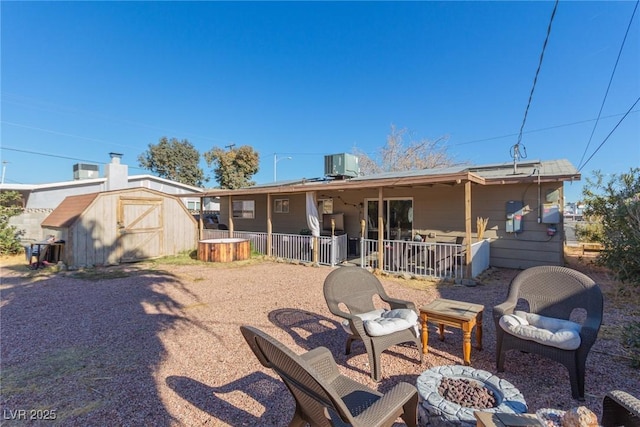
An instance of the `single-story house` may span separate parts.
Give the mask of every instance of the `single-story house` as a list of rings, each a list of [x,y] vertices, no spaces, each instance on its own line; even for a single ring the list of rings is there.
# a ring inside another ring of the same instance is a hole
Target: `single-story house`
[[[201,188],[146,174],[142,175],[129,175],[127,165],[121,163],[121,155],[117,153],[110,153],[111,159],[110,163],[104,165],[104,176],[99,178],[99,166],[92,164],[74,164],[73,169],[73,180],[60,182],[40,184],[0,184],[0,191],[16,191],[21,194],[24,211],[20,215],[10,218],[10,223],[26,233],[21,238],[26,241],[38,241],[44,238],[41,226],[42,221],[68,196],[88,194],[119,189],[132,188],[145,188],[155,190],[172,195],[195,194],[181,199],[187,208],[194,212],[200,210],[202,202],[202,208],[207,211],[217,212],[220,208],[217,199],[199,197],[197,193],[202,192]]]
[[[220,197],[220,223],[227,225],[230,231],[305,234],[309,230],[307,196],[311,194],[317,206],[320,234],[346,234],[351,239],[367,239],[379,242],[381,248],[386,241],[407,241],[418,239],[428,242],[461,242],[470,254],[471,244],[482,238],[490,243],[490,266],[523,269],[538,265],[563,265],[563,231],[564,182],[580,180],[580,174],[569,160],[556,160],[519,162],[393,172],[365,176],[345,170],[325,170],[325,178],[273,183],[232,190],[205,190],[199,197]],[[352,164],[351,155],[346,154],[339,164]],[[335,162],[325,159],[325,164],[335,164]]]

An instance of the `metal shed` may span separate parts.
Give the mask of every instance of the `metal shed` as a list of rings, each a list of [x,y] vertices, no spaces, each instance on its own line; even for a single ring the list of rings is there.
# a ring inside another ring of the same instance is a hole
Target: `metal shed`
[[[65,241],[65,249],[61,259],[69,268],[99,265],[111,265],[127,262],[132,262],[180,253],[197,247],[197,223],[181,201],[176,197],[153,190],[141,188],[133,188],[66,197],[58,207],[43,221],[42,226],[45,235],[53,235],[56,239]]]

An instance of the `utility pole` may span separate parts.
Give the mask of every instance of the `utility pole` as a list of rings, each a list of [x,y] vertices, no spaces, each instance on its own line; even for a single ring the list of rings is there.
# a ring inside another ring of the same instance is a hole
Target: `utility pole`
[[[4,184],[5,179],[6,165],[6,164],[10,162],[6,161],[2,161],[2,169],[1,180],[1,184]]]
[[[288,157],[284,157],[279,159],[277,157],[277,153],[274,153],[274,169],[273,167],[274,173],[274,182],[278,181],[277,180],[277,163],[282,160],[290,160],[293,158],[289,156]]]
[[[224,146],[226,147],[225,148],[229,149],[230,150],[237,144],[233,143],[229,145]]]

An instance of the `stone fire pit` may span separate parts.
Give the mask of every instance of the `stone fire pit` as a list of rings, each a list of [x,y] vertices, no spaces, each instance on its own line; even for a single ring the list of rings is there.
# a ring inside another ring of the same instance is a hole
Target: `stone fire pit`
[[[469,427],[476,426],[476,420],[473,414],[478,410],[497,413],[527,413],[527,406],[523,396],[515,386],[487,371],[460,365],[434,367],[424,372],[417,378],[417,386],[419,394],[418,419],[419,426],[460,426]],[[456,379],[468,379],[476,381],[493,392],[496,400],[496,406],[492,408],[482,409],[464,407],[454,402],[445,399],[438,390],[441,380],[446,377]]]

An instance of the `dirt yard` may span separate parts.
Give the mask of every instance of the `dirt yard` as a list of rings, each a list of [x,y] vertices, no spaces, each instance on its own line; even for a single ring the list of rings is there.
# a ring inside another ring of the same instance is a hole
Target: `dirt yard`
[[[135,426],[287,426],[295,404],[280,379],[261,366],[240,335],[239,325],[255,325],[299,353],[324,345],[332,351],[342,373],[383,392],[401,380],[414,384],[419,373],[432,366],[462,363],[461,331],[449,329],[443,343],[430,334],[429,352],[420,366],[416,347],[398,345],[383,354],[383,380],[377,384],[371,381],[364,347],[355,343],[352,355],[344,356],[345,335],[337,319],[328,311],[322,293],[323,280],[332,269],[255,260],[226,264],[152,262],[81,271],[28,270],[22,257],[2,262],[0,316],[2,425]],[[611,279],[607,272],[592,265],[589,257],[576,253],[567,258],[570,266],[582,270],[599,282],[605,293],[605,318],[599,337],[587,361],[585,405],[600,415],[603,394],[615,388],[640,396],[640,371],[630,368],[627,354],[619,342],[622,326],[631,318],[640,319],[640,310],[629,294],[613,292]],[[483,350],[472,349],[472,366],[495,373],[495,332],[490,309],[504,300],[510,280],[517,274],[517,270],[491,269],[481,276],[476,287],[382,277],[383,284],[391,296],[414,301],[418,307],[440,297],[485,304]],[[540,408],[567,409],[580,404],[571,399],[568,375],[562,366],[534,355],[510,352],[502,376],[522,392],[532,412]],[[24,423],[23,416],[35,420]]]

